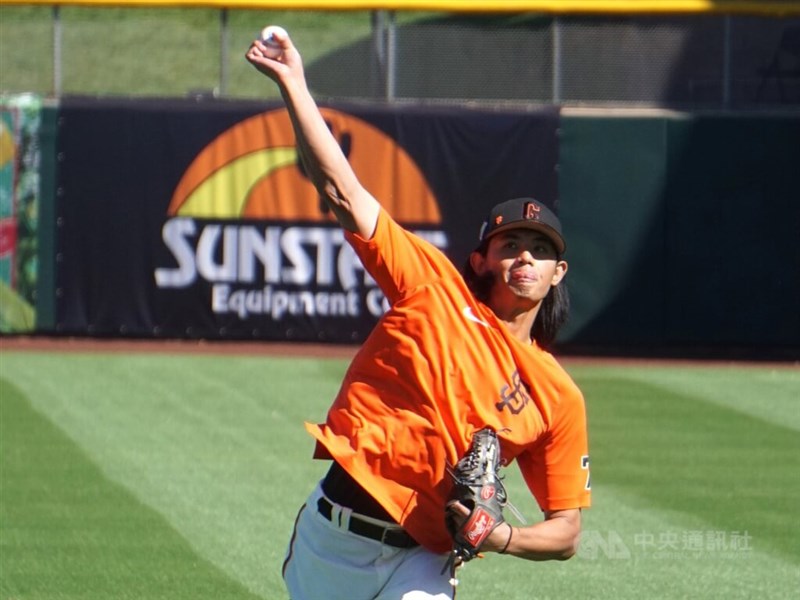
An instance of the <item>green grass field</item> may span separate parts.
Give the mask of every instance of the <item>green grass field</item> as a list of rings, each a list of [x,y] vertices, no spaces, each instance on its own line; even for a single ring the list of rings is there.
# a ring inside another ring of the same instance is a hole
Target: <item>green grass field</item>
[[[297,509],[326,466],[309,460],[313,445],[301,422],[322,420],[347,364],[340,360],[198,355],[61,353],[1,351],[0,356],[0,600],[57,599],[109,599],[286,598],[278,572]],[[591,366],[569,363],[569,369],[586,393],[590,422],[594,507],[585,513],[583,546],[578,557],[563,563],[535,563],[494,555],[471,563],[462,571],[458,600],[502,599],[795,598],[800,587],[800,508],[800,369],[742,366]],[[532,520],[538,513],[513,467],[507,472],[512,501]]]

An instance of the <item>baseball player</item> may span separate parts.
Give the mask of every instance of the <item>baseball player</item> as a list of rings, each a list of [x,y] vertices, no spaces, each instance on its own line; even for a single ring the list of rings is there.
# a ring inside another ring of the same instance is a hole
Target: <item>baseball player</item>
[[[305,425],[316,441],[315,458],[332,460],[330,469],[300,509],[283,566],[283,577],[292,600],[347,599],[417,600],[454,598],[451,564],[455,530],[473,522],[473,507],[453,499],[452,468],[467,454],[479,431],[496,431],[504,466],[515,460],[544,517],[531,525],[513,526],[502,518],[480,521],[481,539],[478,549],[533,560],[565,560],[576,553],[581,524],[581,509],[590,505],[586,419],[582,393],[545,348],[553,339],[566,311],[566,295],[560,285],[567,271],[564,239],[556,215],[531,198],[512,199],[494,206],[462,274],[439,249],[400,227],[360,183],[326,125],[306,85],[301,57],[288,35],[276,36],[283,53],[276,59],[267,58],[267,48],[257,39],[246,52],[247,61],[277,84],[290,114],[305,170],[338,219],[346,237],[391,305],[354,358],[324,423]]]

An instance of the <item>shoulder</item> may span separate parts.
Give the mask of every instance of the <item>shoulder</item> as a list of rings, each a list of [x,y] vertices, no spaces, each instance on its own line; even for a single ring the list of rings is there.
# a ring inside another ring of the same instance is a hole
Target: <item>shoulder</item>
[[[549,351],[544,349],[534,342],[531,347],[532,352],[540,363],[543,364],[554,379],[564,384],[577,389],[577,385],[570,374],[566,370],[558,359]]]
[[[384,208],[380,210],[373,235],[369,239],[345,230],[345,238],[363,261],[372,256],[380,257],[381,262],[397,263],[399,267],[407,264],[410,269],[420,268],[433,269],[441,276],[460,274],[457,268],[441,248],[426,238],[425,234],[411,231],[394,219]]]
[[[584,409],[584,395],[575,381],[553,354],[534,344],[533,350],[537,359],[543,367],[543,371],[548,378],[551,386],[555,391],[554,401],[558,412]]]
[[[368,246],[377,246],[384,245],[398,238],[406,238],[412,243],[423,242],[423,240],[406,229],[395,220],[385,209],[381,208],[377,216],[375,227],[371,237],[366,237],[359,234],[359,233],[348,230],[344,230],[345,237],[348,242],[357,247]]]
[[[395,221],[385,210],[380,210],[374,231],[369,240],[353,232],[346,232],[346,239],[368,273],[373,277],[392,305],[400,299],[413,293],[422,286],[445,280],[453,280],[460,279],[460,273],[453,263],[439,247],[418,234],[408,230]]]

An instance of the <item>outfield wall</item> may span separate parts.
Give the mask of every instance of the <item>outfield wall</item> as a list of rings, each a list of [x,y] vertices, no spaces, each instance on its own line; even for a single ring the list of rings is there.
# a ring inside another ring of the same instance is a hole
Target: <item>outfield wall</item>
[[[371,186],[388,185],[379,193],[408,226],[424,234],[460,264],[467,255],[486,209],[497,199],[533,193],[560,212],[568,238],[569,282],[573,301],[572,319],[559,339],[564,351],[663,353],[701,350],[710,354],[799,355],[800,243],[799,115],[559,112],[554,108],[514,111],[334,104],[326,107],[338,138]],[[4,332],[23,331],[71,336],[240,339],[359,342],[380,315],[381,300],[372,282],[362,274],[297,168],[278,105],[227,102],[72,100],[42,109],[40,135],[37,290],[20,300],[35,308],[35,324],[8,325],[9,302],[4,302]],[[244,187],[252,193],[247,208],[228,201]],[[255,123],[262,133],[242,135],[245,122]],[[266,183],[253,176],[252,169],[271,171]],[[225,159],[225,138],[235,144]],[[291,212],[295,197],[304,208]]]
[[[592,346],[735,349],[746,348],[757,353],[777,348],[800,348],[800,180],[800,115],[777,116],[664,114],[657,116],[573,116],[563,117],[559,177],[562,216],[571,233],[575,316],[564,338],[572,342]]]

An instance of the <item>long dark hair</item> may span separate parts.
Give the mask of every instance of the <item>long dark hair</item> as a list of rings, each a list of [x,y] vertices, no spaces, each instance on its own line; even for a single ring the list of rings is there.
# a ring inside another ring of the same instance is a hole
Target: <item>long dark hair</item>
[[[565,278],[558,285],[552,286],[542,302],[538,313],[531,329],[531,336],[541,347],[546,349],[551,347],[561,326],[567,321],[569,312],[570,300]],[[494,276],[491,272],[484,275],[478,275],[473,268],[468,257],[462,270],[462,274],[467,285],[478,300],[487,304],[494,282]],[[488,241],[484,240],[474,251],[485,257],[488,250]],[[557,260],[562,259],[558,255]]]

